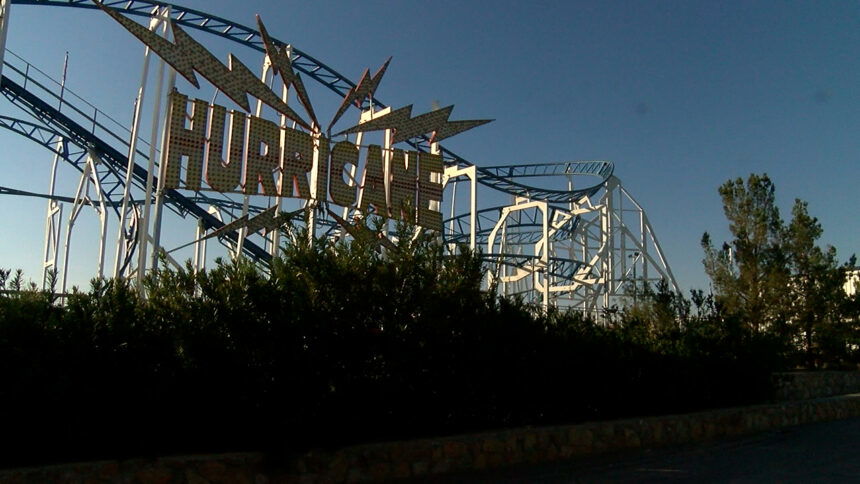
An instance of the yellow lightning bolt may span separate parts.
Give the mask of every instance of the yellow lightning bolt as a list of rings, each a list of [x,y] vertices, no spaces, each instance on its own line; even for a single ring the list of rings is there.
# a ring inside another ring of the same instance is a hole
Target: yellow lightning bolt
[[[229,67],[220,62],[204,47],[192,38],[170,19],[170,24],[174,38],[173,43],[159,36],[154,32],[120,14],[115,10],[105,6],[100,2],[96,2],[99,7],[119,23],[127,30],[154,51],[194,86],[199,88],[199,83],[194,73],[195,70],[245,110],[250,111],[247,94],[251,94],[277,111],[306,129],[311,129],[308,123],[304,120],[275,94],[232,54],[229,58]]]
[[[359,107],[364,100],[372,97],[381,81],[382,77],[386,71],[391,61],[391,56],[386,61],[372,77],[369,76],[369,70],[365,70],[358,84],[347,93],[330,124],[329,127],[333,126],[346,111],[351,103]]]
[[[337,133],[337,135],[391,129],[395,130],[393,143],[397,143],[425,133],[434,133],[430,141],[439,141],[459,133],[490,122],[493,120],[470,120],[452,121],[448,120],[453,109],[453,105],[423,114],[412,118],[411,114],[412,106],[410,105],[387,114]]]
[[[280,49],[273,43],[259,15],[257,15],[257,20],[259,29],[265,48],[267,54],[275,70],[280,74],[285,86],[289,87],[291,85],[295,87],[297,96],[315,125],[319,124],[317,120],[301,77],[292,70],[292,60],[286,48]]]

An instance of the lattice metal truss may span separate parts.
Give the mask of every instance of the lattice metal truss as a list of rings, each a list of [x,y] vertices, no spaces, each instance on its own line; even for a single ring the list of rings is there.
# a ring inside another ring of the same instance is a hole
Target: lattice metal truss
[[[637,284],[664,280],[677,290],[676,283],[645,212],[614,175],[614,164],[607,161],[584,161],[493,166],[479,166],[433,142],[425,134],[406,139],[406,144],[419,151],[441,154],[446,166],[441,180],[446,194],[439,209],[444,215],[442,239],[449,253],[467,245],[480,252],[487,269],[486,283],[509,295],[517,295],[544,306],[551,304],[592,312],[613,305]],[[158,192],[157,133],[148,141],[138,136],[137,118],[129,128],[116,121],[4,47],[10,0],[0,0],[0,61],[0,92],[29,119],[0,115],[0,127],[34,141],[52,153],[55,163],[48,193],[41,194],[0,186],[0,194],[48,197],[46,217],[45,271],[66,269],[58,266],[61,205],[70,203],[73,214],[88,205],[123,221],[118,235],[115,275],[141,275],[146,268],[147,244],[159,244],[162,205],[176,216],[191,220],[188,238],[195,242],[194,263],[200,269],[205,263],[207,234],[216,233],[232,254],[243,253],[266,266],[279,243],[275,235],[250,233],[243,222],[282,202],[260,197],[256,199],[171,189]],[[258,30],[192,9],[156,1],[132,0],[107,0],[102,3],[126,15],[148,18],[155,33],[169,17],[177,25],[226,39],[264,55],[265,44]],[[357,84],[295,46],[286,46],[294,69],[343,98]],[[344,237],[344,228],[320,206],[309,205],[312,232],[319,236]],[[82,174],[78,192],[74,197],[55,193],[56,162],[69,164]],[[351,108],[361,122],[391,111],[375,95]],[[11,0],[12,4],[99,9],[94,0]],[[263,65],[261,80],[270,84],[274,75],[267,60]],[[159,92],[164,81],[170,90],[173,77],[158,77]],[[65,240],[69,241],[74,220],[70,217]],[[350,220],[351,209],[344,209],[339,218]],[[274,44],[282,48],[288,44],[273,38]],[[107,240],[103,228],[100,240],[103,248]],[[362,183],[351,173],[351,185]],[[151,103],[159,114],[160,99]],[[147,85],[146,68],[140,89]],[[150,221],[149,204],[154,211]]]

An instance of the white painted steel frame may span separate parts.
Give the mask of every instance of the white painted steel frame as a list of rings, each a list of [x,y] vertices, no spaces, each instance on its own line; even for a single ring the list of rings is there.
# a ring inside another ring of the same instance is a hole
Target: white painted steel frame
[[[5,48],[9,22],[11,0],[0,0],[0,75],[2,75],[3,63],[5,56]]]
[[[530,169],[528,165],[513,165],[508,171],[482,168],[464,162],[446,166],[444,173],[435,177],[445,188],[451,208],[446,235],[454,235],[458,184],[469,183],[467,214],[469,246],[473,251],[486,244],[489,281],[497,279],[502,293],[523,295],[544,307],[554,304],[589,311],[598,311],[621,301],[632,280],[652,282],[662,279],[677,289],[674,277],[644,210],[613,175],[611,166],[572,162],[567,166],[583,167],[583,173],[567,172],[567,192],[538,188],[532,193],[527,186],[516,182],[518,176],[554,176],[561,173],[551,167],[555,164],[540,164],[541,168]],[[167,68],[167,91],[172,90],[176,72],[159,59],[152,111],[147,180],[140,219],[131,192],[132,169],[135,165],[141,120],[149,81],[150,49],[146,48],[129,141],[128,161],[114,264],[114,276],[135,276],[140,283],[148,265],[155,266],[159,254],[164,194],[164,187],[153,187],[157,145],[163,148],[166,120],[164,105],[165,73]],[[479,210],[479,184],[505,191],[513,197],[513,203],[500,209],[488,234],[480,227],[494,218]],[[56,206],[49,204],[46,216],[45,271],[55,266],[59,229],[55,231]],[[193,265],[196,271],[205,268],[206,245],[204,225],[197,223]],[[149,29],[168,37],[169,6],[153,8]],[[593,190],[574,187],[574,174],[604,175],[603,181]],[[304,205],[309,212],[308,233],[312,237],[318,234],[317,205],[309,199]],[[130,249],[135,226],[137,230],[137,262],[135,270],[122,270]],[[0,0],[0,57],[8,23],[8,0]],[[384,132],[384,171],[386,180],[390,179],[390,149],[392,145],[392,131]],[[391,111],[391,108],[375,109],[373,102],[360,113],[359,122],[365,122]],[[280,232],[274,231],[266,236],[264,247],[273,255],[277,253]],[[363,182],[357,181],[354,164],[347,175],[349,185],[358,187],[358,207],[363,195]],[[274,85],[270,62],[266,56],[260,78],[270,86]],[[230,255],[239,256],[248,233],[244,227]],[[363,216],[356,208],[344,207],[343,219],[350,221]],[[240,217],[251,212],[251,199],[244,195]],[[437,143],[426,143],[431,153],[447,154]],[[288,86],[282,84],[281,97],[286,103],[289,93]],[[445,245],[450,254],[458,250],[454,242]],[[327,232],[336,237],[346,235],[342,229]],[[317,183],[313,178],[309,188],[316,197]],[[282,207],[283,197],[267,202]],[[317,175],[319,162],[315,159],[312,177]],[[213,206],[209,212],[221,215],[222,210]],[[361,145],[363,133],[357,133],[355,142]],[[282,166],[277,186],[284,183]],[[263,104],[258,100],[256,114],[260,114]],[[280,125],[285,126],[288,120],[281,114]],[[74,211],[75,218],[82,205],[78,203]],[[431,207],[441,211],[441,202]]]

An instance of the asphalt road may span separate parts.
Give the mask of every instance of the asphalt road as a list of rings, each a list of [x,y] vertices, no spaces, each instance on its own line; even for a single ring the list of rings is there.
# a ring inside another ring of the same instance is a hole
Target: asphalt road
[[[646,451],[557,464],[517,468],[478,474],[465,474],[433,479],[433,482],[498,483],[659,482],[728,482],[737,483],[804,482],[860,482],[860,419],[851,419],[789,428],[741,439],[652,451]]]

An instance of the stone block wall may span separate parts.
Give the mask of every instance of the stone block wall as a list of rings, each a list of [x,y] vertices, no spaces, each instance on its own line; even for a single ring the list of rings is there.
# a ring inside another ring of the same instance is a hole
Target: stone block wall
[[[520,428],[494,432],[401,442],[354,446],[331,452],[313,452],[290,458],[271,458],[256,453],[110,461],[0,471],[0,483],[58,482],[195,483],[229,482],[262,484],[280,482],[290,483],[387,481],[405,478],[434,476],[457,471],[489,469],[524,463],[542,463],[642,448],[653,448],[732,437],[801,424],[847,418],[860,417],[860,394],[836,397],[726,409],[689,414],[539,428]]]
[[[860,371],[805,371],[801,372],[774,373],[775,393],[775,401],[792,401],[826,397],[856,393],[860,393]]]

